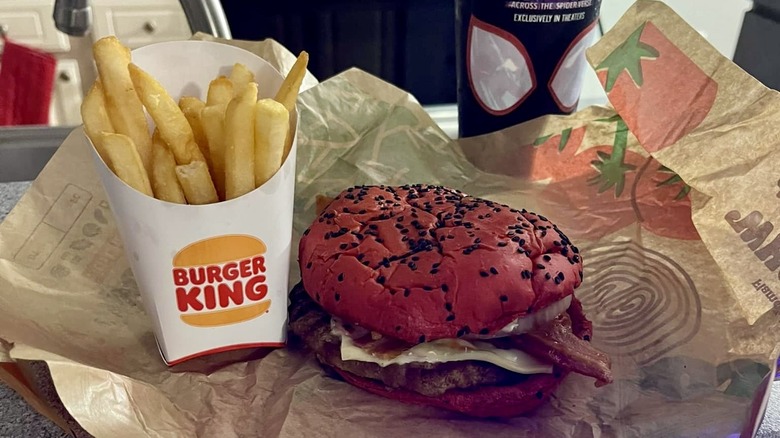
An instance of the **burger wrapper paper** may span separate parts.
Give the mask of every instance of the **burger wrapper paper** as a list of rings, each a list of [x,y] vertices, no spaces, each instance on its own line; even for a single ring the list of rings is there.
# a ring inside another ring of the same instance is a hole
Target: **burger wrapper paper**
[[[326,436],[663,437],[726,436],[753,431],[778,341],[779,240],[772,224],[780,213],[775,126],[780,115],[780,99],[723,57],[662,3],[641,1],[587,54],[615,108],[590,107],[569,116],[545,117],[486,136],[451,141],[410,95],[360,70],[350,70],[319,83],[309,77],[298,104],[300,114],[293,247],[315,215],[317,196],[332,196],[354,184],[436,183],[540,213],[554,220],[582,250],[586,281],[576,292],[594,326],[593,344],[612,356],[615,383],[596,389],[593,379],[571,374],[547,404],[530,416],[503,420],[476,420],[436,409],[408,406],[363,392],[325,374],[311,354],[299,349],[253,350],[197,359],[169,368],[162,362],[128,262],[117,244],[117,229],[81,130],[74,130],[0,228],[0,330],[5,360],[18,364],[45,363],[60,402],[87,433],[100,437],[301,437]],[[220,41],[250,49],[286,73],[295,57],[275,42]],[[290,287],[300,278],[295,253],[290,262]]]

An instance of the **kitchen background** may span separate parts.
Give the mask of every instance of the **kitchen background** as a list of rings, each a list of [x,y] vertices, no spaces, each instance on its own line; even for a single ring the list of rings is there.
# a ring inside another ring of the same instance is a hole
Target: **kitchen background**
[[[296,2],[224,0],[222,4],[234,38],[249,39],[276,38],[294,52],[305,48],[312,56],[310,67],[317,77],[324,79],[347,68],[357,66],[412,92],[446,131],[454,136],[457,132],[457,122],[454,43],[454,0],[300,0]],[[156,42],[189,38],[191,30],[179,0],[95,0],[91,2],[93,18],[92,32],[86,38],[70,37],[58,31],[52,18],[54,0],[0,0],[0,30],[11,39],[52,53],[58,59],[48,127],[0,127],[0,182],[33,180],[70,129],[81,123],[79,109],[84,94],[96,76],[90,53],[91,42],[113,33],[132,48]],[[765,42],[778,40],[780,16],[771,0],[702,0],[665,0],[719,50],[770,86],[780,88],[779,57],[775,45]],[[8,388],[0,384],[0,436],[59,436],[54,426],[37,415]],[[601,24],[604,31],[608,30],[631,4],[632,0],[603,0]],[[606,99],[594,73],[588,70],[580,105],[603,104]],[[0,221],[11,207],[3,201],[16,200],[27,183],[0,184]]]
[[[414,94],[444,130],[453,137],[457,135],[454,15],[454,0],[301,0],[294,2],[261,0],[251,1],[225,0],[221,4],[233,37],[239,39],[275,38],[294,52],[305,49],[311,54],[310,68],[318,78],[324,79],[356,65]],[[219,2],[210,0],[59,0],[65,3],[90,3],[94,22],[87,37],[71,37],[58,31],[52,18],[55,0],[0,0],[0,31],[15,41],[50,52],[58,58],[48,128],[0,128],[0,181],[33,180],[71,127],[81,124],[79,108],[85,92],[96,76],[90,53],[91,42],[113,33],[131,48],[157,42],[189,38],[191,30],[182,5],[195,9],[219,8]],[[770,85],[780,86],[777,64],[780,53],[774,53],[771,44],[745,44],[737,50],[740,34],[746,42],[776,40],[774,0],[756,0],[755,14],[744,23],[751,23],[743,29],[743,16],[754,4],[749,0],[665,0],[681,15],[691,23],[725,55],[733,57],[750,72]],[[587,69],[580,107],[606,103],[606,97],[593,72]],[[603,0],[601,27],[606,32],[631,4],[633,0]]]
[[[303,0],[295,2],[225,0],[222,5],[234,38],[243,39],[276,38],[294,52],[305,49],[312,55],[310,67],[317,77],[324,79],[353,66],[357,66],[410,91],[424,105],[453,106],[456,100],[454,37],[454,0],[375,0],[360,2],[353,0]],[[50,117],[51,126],[74,126],[81,123],[79,109],[83,95],[96,76],[90,56],[90,42],[113,33],[132,48],[156,42],[188,38],[190,29],[179,0],[92,0],[93,24],[91,35],[83,38],[67,36],[56,29],[52,17],[54,0],[0,0],[0,26],[11,39],[54,53],[58,60]],[[734,55],[744,15],[752,5],[751,0],[667,0],[668,4],[693,25],[723,53],[730,57]],[[631,4],[632,0],[603,0],[601,26],[607,31]],[[605,102],[604,94],[593,73],[589,70],[580,106]]]

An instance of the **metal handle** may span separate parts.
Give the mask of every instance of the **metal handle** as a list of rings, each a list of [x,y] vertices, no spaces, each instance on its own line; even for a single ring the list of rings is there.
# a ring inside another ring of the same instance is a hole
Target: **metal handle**
[[[210,34],[220,38],[228,39],[232,39],[232,35],[223,9],[219,0],[180,0],[181,5],[187,18],[188,22],[193,33],[202,32]]]

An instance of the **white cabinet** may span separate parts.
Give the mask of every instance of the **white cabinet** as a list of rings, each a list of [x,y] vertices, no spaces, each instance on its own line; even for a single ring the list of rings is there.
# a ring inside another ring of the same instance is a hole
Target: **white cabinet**
[[[189,25],[178,1],[168,0],[166,1],[111,1],[95,2],[93,6],[94,28],[93,34],[93,41],[107,35],[115,35],[130,48],[135,48],[153,43],[166,41],[188,39],[191,35]]]
[[[16,1],[0,0],[0,23],[9,37],[23,44],[30,45],[54,53],[66,52],[70,50],[70,44],[67,35],[57,31],[52,18],[53,8],[53,2],[49,0],[32,0]]]
[[[57,63],[52,100],[49,113],[50,125],[59,126],[72,126],[81,124],[80,107],[83,97],[84,86],[92,83],[96,76],[91,54],[91,42],[108,35],[116,35],[123,43],[132,48],[163,41],[188,39],[191,35],[188,23],[178,0],[92,0],[93,26],[89,35],[82,38],[71,37],[57,30],[53,20],[54,0],[0,0],[0,25],[11,40],[55,54]]]
[[[73,126],[81,124],[80,109],[81,103],[83,99],[81,79],[79,65],[77,61],[72,59],[63,59],[58,61],[55,77],[55,85],[49,115],[49,120],[51,125],[65,126]]]

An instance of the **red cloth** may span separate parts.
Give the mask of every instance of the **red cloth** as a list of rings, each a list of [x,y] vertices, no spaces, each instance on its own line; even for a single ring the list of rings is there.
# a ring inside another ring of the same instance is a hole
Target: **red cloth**
[[[48,124],[48,116],[53,88],[56,66],[56,60],[51,54],[14,43],[6,39],[2,48],[2,56],[0,60],[0,126],[19,125],[43,125]]]

